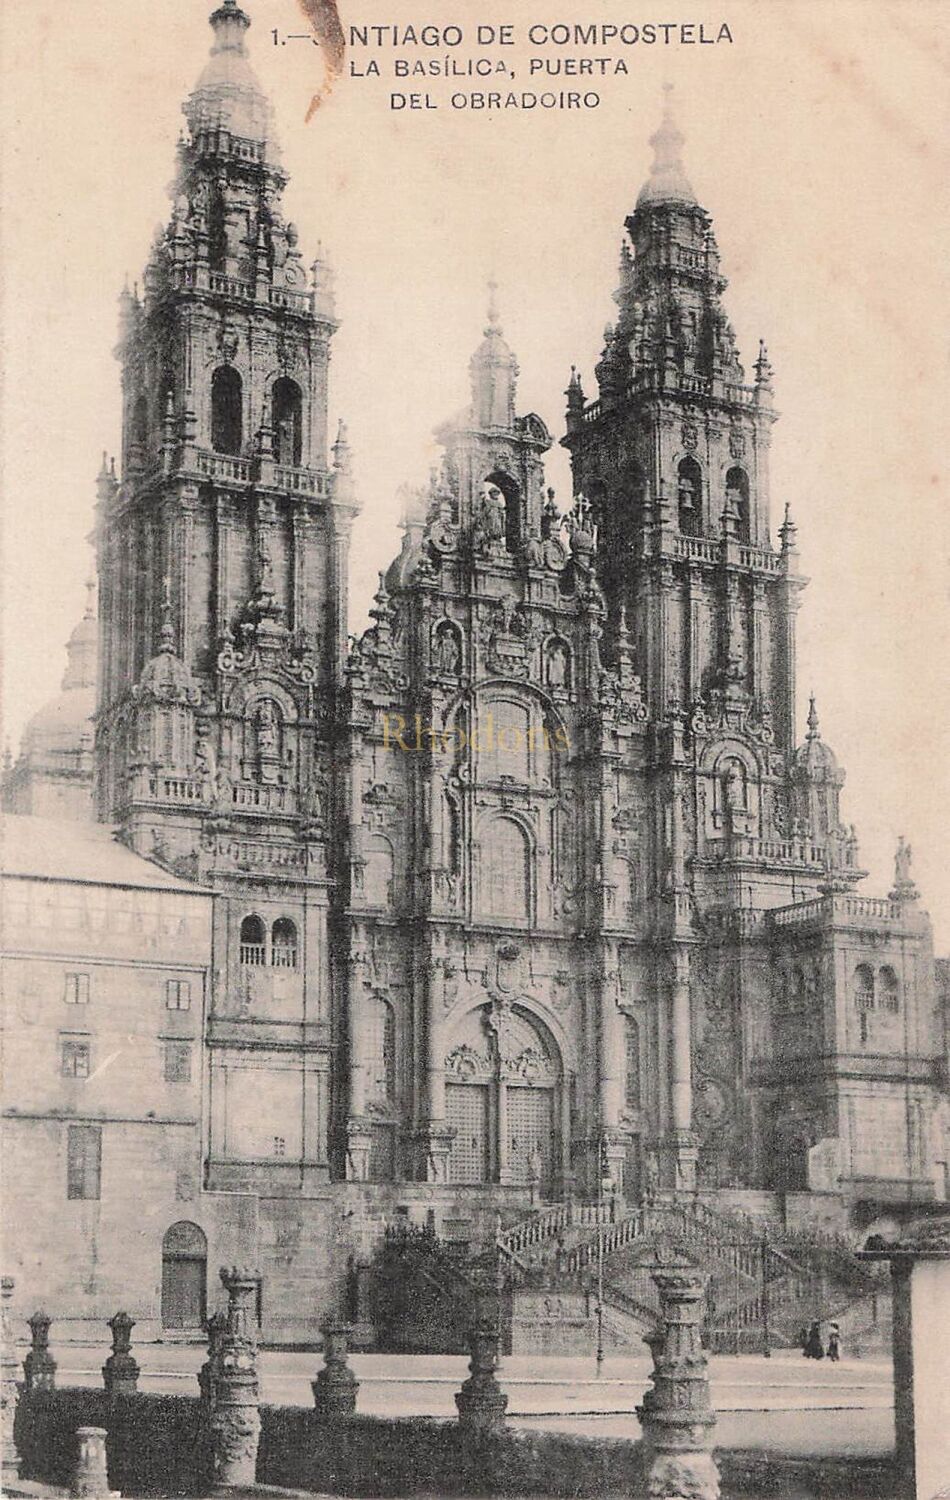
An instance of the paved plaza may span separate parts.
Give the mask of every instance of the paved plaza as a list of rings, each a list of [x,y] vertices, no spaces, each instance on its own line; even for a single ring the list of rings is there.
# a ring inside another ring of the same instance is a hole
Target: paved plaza
[[[710,1361],[712,1402],[719,1415],[715,1441],[721,1447],[757,1449],[799,1455],[873,1456],[891,1452],[894,1443],[892,1374],[889,1360],[843,1360],[839,1365],[806,1361],[796,1352],[780,1351],[767,1360],[760,1356],[713,1356]],[[640,1433],[634,1410],[649,1382],[650,1357],[608,1357],[598,1378],[594,1359],[513,1356],[503,1359],[499,1379],[509,1396],[509,1416],[519,1425],[558,1431],[636,1438]],[[456,1417],[454,1395],[469,1371],[466,1356],[357,1354],[350,1361],[360,1383],[358,1410],[365,1415]],[[140,1390],[196,1394],[196,1373],[207,1354],[200,1344],[149,1344],[134,1348],[141,1367]],[[260,1354],[261,1396],[265,1403],[311,1406],[310,1383],[322,1363],[320,1353],[265,1350]],[[57,1345],[58,1382],[63,1385],[99,1386],[106,1346]]]

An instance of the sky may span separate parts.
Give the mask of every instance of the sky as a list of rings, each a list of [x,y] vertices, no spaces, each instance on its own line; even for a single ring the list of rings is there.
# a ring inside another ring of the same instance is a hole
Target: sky
[[[459,47],[348,47],[341,72],[308,122],[308,103],[324,82],[325,49],[312,46],[301,0],[248,0],[252,62],[272,99],[290,183],[284,201],[308,260],[321,240],[335,264],[341,326],[333,341],[330,420],[347,419],[362,510],[354,538],[352,631],[361,628],[378,573],[398,548],[399,486],[422,480],[438,455],[432,429],[466,403],[468,359],[484,328],[488,279],[497,278],[503,326],[520,363],[519,411],[535,410],[560,435],[570,365],[581,368],[589,395],[614,288],[622,224],[648,171],[664,83],[672,82],[688,177],[714,221],[728,287],[725,301],[749,373],[762,336],[775,369],[772,489],[773,533],[790,502],[808,585],[799,619],[799,729],[814,690],[823,734],[848,772],[842,815],[858,827],[868,895],[887,891],[898,834],[911,840],[916,878],[936,925],[938,951],[950,951],[950,872],[948,868],[948,491],[944,441],[948,406],[948,11],[935,0],[731,0],[670,11],[678,27],[669,45],[644,40],[655,11],[618,0],[442,0],[428,8],[414,0],[339,0],[342,26],[460,26]],[[3,256],[4,738],[15,748],[26,719],[59,688],[66,638],[84,606],[96,469],[118,441],[117,298],[125,277],[139,278],[156,225],[166,222],[181,103],[199,75],[210,41],[207,0],[21,0],[3,9]],[[487,90],[596,92],[597,108],[453,109],[450,98]],[[501,60],[515,77],[396,80],[395,59],[439,61]],[[586,46],[531,43],[529,26],[637,26],[638,40]],[[599,77],[565,75],[570,59],[622,59],[628,72]],[[565,505],[571,488],[565,453],[551,454],[548,477]],[[478,46],[476,26],[512,26],[513,47]],[[725,23],[733,40],[680,42],[679,22],[718,36]],[[392,109],[392,93],[429,95],[434,109]],[[532,58],[562,69],[560,76],[530,76]]]

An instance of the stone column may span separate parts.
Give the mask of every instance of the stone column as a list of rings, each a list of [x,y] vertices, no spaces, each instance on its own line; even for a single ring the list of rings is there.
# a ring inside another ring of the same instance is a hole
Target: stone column
[[[112,1336],[112,1352],[103,1365],[102,1372],[105,1389],[109,1397],[136,1394],[140,1367],[131,1353],[131,1332],[136,1323],[126,1311],[119,1311],[108,1323]]]
[[[208,1358],[199,1370],[197,1377],[202,1400],[206,1407],[210,1407],[213,1377],[217,1364],[222,1339],[227,1327],[227,1317],[222,1313],[214,1313],[207,1320],[206,1327],[208,1342]]]
[[[473,1320],[469,1330],[469,1341],[471,1353],[469,1377],[455,1396],[460,1426],[474,1432],[499,1431],[504,1427],[508,1398],[499,1388],[495,1374],[499,1364],[499,1302],[497,1290],[486,1285],[476,1291]]]
[[[2,1342],[0,1349],[0,1417],[2,1421],[2,1477],[5,1486],[19,1478],[20,1459],[14,1442],[14,1429],[18,1392],[16,1377],[17,1364],[10,1315],[10,1307],[15,1285],[14,1278],[5,1276],[0,1281],[0,1338]]]
[[[311,1385],[315,1409],[319,1415],[326,1417],[350,1416],[355,1412],[359,1383],[347,1363],[348,1341],[351,1331],[348,1325],[341,1320],[329,1319],[322,1324],[324,1365]]]
[[[658,1266],[653,1275],[660,1297],[663,1332],[649,1340],[654,1362],[651,1387],[638,1410],[646,1455],[648,1492],[653,1500],[720,1500],[719,1475],[711,1450],[715,1415],[711,1408],[706,1357],[701,1346],[701,1324],[705,1278],[693,1264],[682,1261]]]
[[[690,958],[687,948],[677,948],[672,955],[672,975],[670,1008],[671,1048],[671,1117],[673,1129],[674,1188],[684,1191],[693,1191],[696,1183],[696,1149],[692,1131],[692,1048],[690,982]]]
[[[23,1363],[26,1393],[31,1394],[41,1391],[50,1391],[54,1389],[57,1364],[49,1349],[49,1331],[52,1320],[43,1310],[37,1310],[28,1321],[31,1332],[31,1348]]]
[[[86,1497],[90,1500],[102,1500],[106,1497],[118,1496],[119,1492],[110,1490],[108,1482],[106,1445],[107,1429],[84,1425],[76,1430],[77,1452],[70,1489],[71,1497]]]
[[[259,1275],[251,1270],[225,1267],[219,1272],[229,1298],[225,1329],[221,1333],[218,1351],[211,1365],[210,1394],[210,1421],[213,1467],[213,1489],[216,1493],[240,1486],[252,1486],[255,1482],[257,1453],[260,1433],[259,1396],[256,1360],[257,1347],[254,1320],[254,1306]]]

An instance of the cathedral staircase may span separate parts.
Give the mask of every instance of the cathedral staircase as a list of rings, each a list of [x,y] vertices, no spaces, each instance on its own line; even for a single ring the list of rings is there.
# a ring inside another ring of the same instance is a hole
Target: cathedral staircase
[[[613,1202],[601,1205],[562,1204],[552,1206],[497,1235],[497,1250],[514,1288],[553,1278],[555,1284],[592,1286],[600,1260],[603,1266],[604,1298],[643,1317],[656,1314],[657,1301],[650,1271],[652,1252],[660,1245],[682,1249],[708,1273],[706,1334],[709,1347],[717,1352],[738,1352],[762,1348],[767,1338],[770,1345],[796,1344],[802,1325],[817,1317],[844,1317],[849,1307],[877,1291],[877,1285],[843,1239],[825,1235],[789,1234],[785,1243],[777,1246],[759,1222],[739,1214],[724,1214],[702,1200],[658,1199],[618,1215]]]

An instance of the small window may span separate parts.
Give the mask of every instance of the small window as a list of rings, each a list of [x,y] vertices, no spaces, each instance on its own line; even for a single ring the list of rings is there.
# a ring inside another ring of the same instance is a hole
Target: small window
[[[88,1078],[90,1070],[90,1044],[88,1040],[65,1038],[61,1042],[61,1076],[82,1079]]]
[[[281,918],[273,923],[271,949],[271,964],[276,967],[297,968],[297,933],[295,925],[290,919]]]
[[[78,1200],[99,1200],[101,1183],[101,1127],[85,1125],[69,1125],[67,1136],[67,1198]]]
[[[191,1043],[177,1040],[166,1040],[164,1044],[164,1081],[170,1083],[186,1083],[191,1081]]]
[[[242,965],[260,966],[266,963],[266,933],[263,921],[258,916],[248,916],[243,919],[240,931],[240,961]]]
[[[166,1008],[170,1010],[185,1011],[189,1010],[191,1005],[190,982],[182,980],[167,980],[166,985]]]
[[[84,1005],[89,1003],[89,975],[82,973],[67,973],[65,977],[64,1000],[66,1004],[77,1005]]]
[[[276,1157],[286,1157],[286,1139],[280,1135],[273,1138],[273,1155]]]

